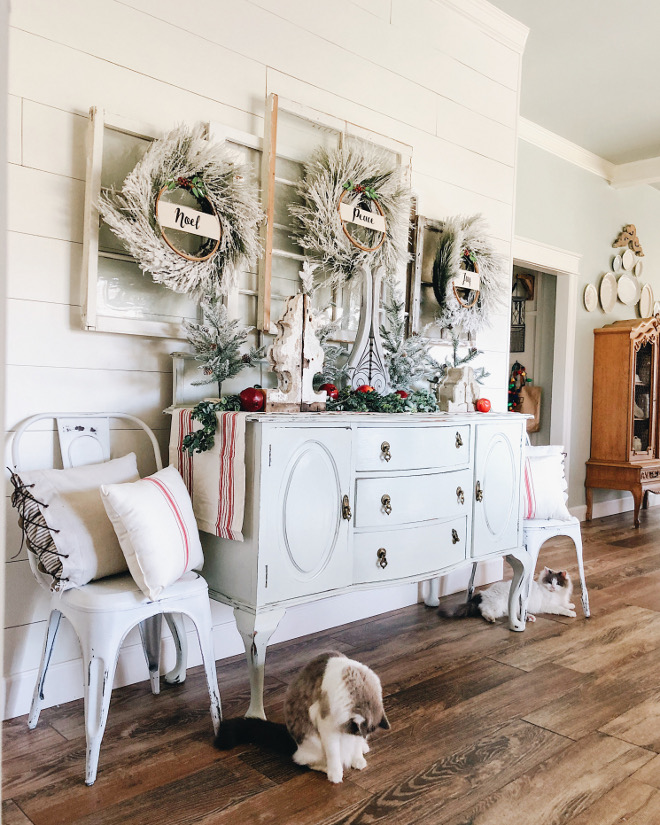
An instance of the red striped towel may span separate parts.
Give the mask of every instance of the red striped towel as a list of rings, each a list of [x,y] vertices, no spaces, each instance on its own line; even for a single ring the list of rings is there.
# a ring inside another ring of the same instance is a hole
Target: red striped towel
[[[207,452],[190,454],[181,446],[186,435],[202,426],[191,418],[192,408],[180,408],[173,411],[169,453],[170,463],[177,467],[191,496],[194,512],[199,529],[222,538],[243,541],[243,527],[245,500],[245,430],[247,413],[235,412],[222,412],[217,414],[218,425],[213,448]]]

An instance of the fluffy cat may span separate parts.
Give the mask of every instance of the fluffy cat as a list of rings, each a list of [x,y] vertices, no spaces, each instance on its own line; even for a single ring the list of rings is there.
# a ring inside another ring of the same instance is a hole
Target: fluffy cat
[[[535,621],[535,613],[546,613],[576,617],[575,604],[571,602],[572,586],[571,578],[566,571],[555,572],[546,567],[538,575],[537,581],[532,581],[527,606],[527,621]],[[486,589],[473,595],[470,600],[451,611],[439,610],[439,615],[449,618],[458,618],[476,616],[482,616],[487,622],[494,622],[497,618],[508,616],[508,603],[510,582],[501,581],[493,584]]]
[[[231,719],[222,723],[216,742],[217,748],[228,749],[242,743],[266,745],[293,756],[294,762],[325,773],[332,783],[342,782],[344,769],[366,767],[365,755],[369,750],[366,737],[378,728],[389,729],[390,725],[383,708],[381,683],[377,675],[368,667],[337,652],[326,652],[314,658],[299,672],[287,691],[284,709],[286,726],[257,719]]]

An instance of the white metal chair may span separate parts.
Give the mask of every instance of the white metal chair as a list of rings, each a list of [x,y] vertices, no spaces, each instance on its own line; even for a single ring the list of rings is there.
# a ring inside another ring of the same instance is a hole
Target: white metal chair
[[[171,629],[177,651],[177,665],[164,679],[173,683],[185,680],[186,658],[186,638],[182,616],[187,615],[195,626],[200,645],[211,703],[211,713],[214,731],[217,735],[221,718],[221,707],[212,642],[212,626],[207,584],[199,574],[190,572],[164,591],[156,601],[150,601],[139,589],[129,574],[117,575],[59,593],[50,592],[50,579],[40,570],[34,553],[28,551],[29,564],[39,584],[51,593],[51,610],[28,723],[30,730],[37,725],[44,694],[44,684],[61,618],[65,616],[73,626],[81,646],[84,670],[84,702],[86,741],[86,785],[92,785],[96,777],[100,747],[106,723],[114,675],[121,645],[128,632],[138,624],[149,671],[152,693],[159,694],[159,669],[162,615],[166,618]],[[162,468],[158,444],[152,430],[138,418],[123,413],[48,413],[31,416],[17,428],[12,445],[12,460],[15,471],[20,474],[20,444],[25,431],[36,422],[45,419],[55,419],[58,424],[63,465],[68,468],[110,459],[109,419],[120,419],[129,421],[141,428],[150,439],[157,469]]]

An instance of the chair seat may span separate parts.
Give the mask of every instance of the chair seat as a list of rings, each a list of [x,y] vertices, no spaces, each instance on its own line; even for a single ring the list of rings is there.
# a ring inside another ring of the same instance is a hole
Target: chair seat
[[[62,604],[80,610],[88,612],[122,611],[141,608],[153,602],[138,587],[130,574],[122,574],[91,582],[81,587],[64,591],[60,597]],[[198,573],[191,571],[169,587],[165,589],[156,601],[162,603],[172,599],[203,596],[207,591],[207,583]]]
[[[523,519],[523,530],[534,529],[554,529],[559,528],[561,529],[572,528],[576,525],[580,524],[579,519],[573,515],[569,520],[558,519]]]

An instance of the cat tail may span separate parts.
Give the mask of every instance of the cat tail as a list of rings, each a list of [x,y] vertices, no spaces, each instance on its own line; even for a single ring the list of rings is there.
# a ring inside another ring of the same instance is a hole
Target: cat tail
[[[458,605],[450,611],[441,607],[438,611],[438,615],[444,618],[463,618],[481,616],[481,610],[480,606],[482,601],[482,597],[481,593],[475,593],[469,600]]]
[[[244,718],[240,717],[223,720],[214,743],[219,750],[229,750],[239,745],[246,744],[254,744],[267,747],[273,751],[287,755],[293,755],[297,748],[296,743],[290,735],[285,725],[257,718]]]

